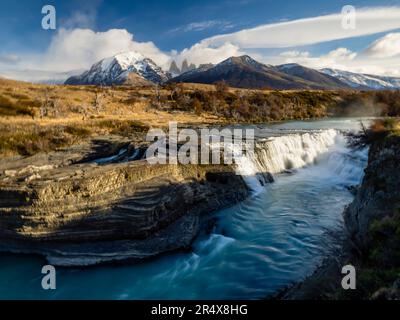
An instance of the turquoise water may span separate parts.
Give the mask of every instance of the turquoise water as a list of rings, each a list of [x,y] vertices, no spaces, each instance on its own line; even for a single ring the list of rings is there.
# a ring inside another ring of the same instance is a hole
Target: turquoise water
[[[41,289],[41,269],[45,262],[41,257],[5,254],[0,254],[0,298],[7,299],[254,299],[263,298],[281,288],[310,274],[327,253],[338,248],[334,234],[343,228],[342,213],[345,205],[352,201],[352,196],[346,188],[360,181],[366,162],[366,152],[352,152],[345,148],[344,141],[338,141],[328,152],[320,156],[314,164],[290,174],[282,174],[276,177],[276,182],[268,185],[258,194],[238,205],[206,217],[216,224],[211,233],[201,235],[195,240],[192,251],[171,254],[137,265],[95,267],[87,269],[57,269],[57,290],[49,292]],[[359,124],[353,120],[333,120],[310,122],[295,122],[273,125],[269,129],[285,129],[356,128]]]

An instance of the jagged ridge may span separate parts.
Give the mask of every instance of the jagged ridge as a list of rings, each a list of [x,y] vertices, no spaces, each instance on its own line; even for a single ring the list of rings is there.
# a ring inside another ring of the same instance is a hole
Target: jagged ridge
[[[313,74],[313,78],[309,77],[301,77],[300,74],[290,74],[287,70],[258,62],[247,55],[239,57],[231,57],[214,66],[209,66],[190,71],[172,79],[171,82],[180,82],[213,84],[220,81],[224,81],[231,86],[241,88],[254,88],[289,89],[338,89],[349,88],[346,84],[332,77],[323,74],[311,69],[303,68],[304,70],[308,70],[308,74]]]

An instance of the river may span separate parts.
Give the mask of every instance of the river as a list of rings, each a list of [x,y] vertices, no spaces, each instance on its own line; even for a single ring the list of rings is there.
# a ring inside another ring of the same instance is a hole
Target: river
[[[286,156],[284,173],[276,173],[274,183],[264,185],[248,176],[254,195],[238,205],[209,215],[204,220],[213,222],[213,229],[203,233],[195,240],[192,251],[168,254],[153,260],[134,265],[112,266],[102,266],[85,269],[57,269],[57,290],[45,292],[41,287],[41,269],[46,260],[38,256],[5,254],[0,254],[0,299],[257,299],[264,298],[282,288],[309,275],[328,253],[339,249],[335,236],[343,231],[342,211],[353,198],[347,187],[360,183],[367,160],[367,150],[356,152],[347,148],[345,139],[339,130],[357,130],[360,122],[356,119],[331,119],[315,121],[297,121],[257,127],[259,138],[275,135],[287,137],[278,143],[276,156],[270,154],[264,157],[279,157],[286,152],[291,152],[289,164]],[[307,141],[301,136],[300,150],[296,151],[297,142],[293,139],[309,131],[311,135]],[[260,164],[268,167],[270,159],[263,159]]]

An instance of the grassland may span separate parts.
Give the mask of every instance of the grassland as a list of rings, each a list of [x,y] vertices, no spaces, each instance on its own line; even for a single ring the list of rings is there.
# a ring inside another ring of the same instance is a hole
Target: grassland
[[[244,123],[261,123],[294,119],[308,119],[325,117],[331,115],[379,115],[400,112],[400,93],[386,93],[318,91],[284,91],[250,90],[229,88],[222,83],[215,85],[188,84],[168,85],[161,87],[134,88],[130,87],[64,86],[34,84],[3,79],[0,79],[0,155],[31,155],[41,151],[46,152],[78,143],[96,135],[119,134],[127,136],[144,134],[148,128],[163,128],[171,121],[190,126],[209,124]]]
[[[155,93],[151,89],[110,88],[53,86],[41,85],[0,79],[0,155],[30,155],[40,152],[46,152],[69,146],[94,136],[99,135],[116,134],[128,136],[142,134],[147,131],[149,127],[164,127],[171,121],[188,124],[213,123],[219,123],[224,122],[216,116],[207,114],[199,115],[177,110],[171,112],[162,110],[158,110],[149,106],[149,102]]]

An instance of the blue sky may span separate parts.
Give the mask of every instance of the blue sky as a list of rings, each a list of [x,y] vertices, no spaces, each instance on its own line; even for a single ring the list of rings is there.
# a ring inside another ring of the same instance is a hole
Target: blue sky
[[[258,46],[254,44],[248,49],[241,43],[235,43],[237,37],[228,37],[226,43],[233,44],[235,48],[225,46],[221,51],[194,53],[190,48],[205,39],[220,35],[230,34],[255,27],[313,17],[320,17],[331,14],[339,14],[343,6],[350,4],[357,8],[380,7],[395,7],[400,9],[400,0],[363,0],[343,1],[339,0],[321,1],[308,1],[288,0],[284,1],[262,0],[203,0],[185,1],[171,0],[167,1],[153,0],[142,1],[130,0],[90,0],[86,1],[70,0],[43,1],[37,0],[0,0],[1,9],[0,14],[0,71],[12,69],[11,62],[15,62],[15,68],[32,69],[39,69],[44,60],[69,49],[62,43],[69,35],[60,35],[62,29],[67,31],[87,29],[95,32],[90,37],[96,37],[113,29],[125,30],[136,44],[152,42],[154,48],[132,45],[134,49],[150,50],[150,56],[160,64],[166,64],[173,58],[179,61],[185,58],[192,58],[196,64],[205,62],[207,53],[210,53],[210,61],[215,63],[218,56],[214,56],[221,52],[221,59],[225,58],[225,53],[248,53],[267,63],[276,63],[299,59],[301,62],[315,64],[318,57],[323,57],[340,48],[346,48],[348,55],[361,52],[389,33],[399,33],[399,29],[387,28],[383,31],[376,32],[339,39],[328,39],[311,43],[275,48],[271,44]],[[47,4],[53,4],[57,11],[57,30],[51,31],[41,29],[41,7]],[[57,71],[82,68],[92,60],[102,57],[92,52],[85,52],[81,47],[81,54],[93,57],[86,60],[76,57],[77,63],[65,64],[64,68],[57,66]],[[384,47],[390,39],[389,46],[397,43],[397,37],[385,40]],[[56,64],[55,62],[44,68],[50,71]],[[111,51],[101,48],[97,51],[107,54]],[[63,56],[58,61],[74,59],[70,54],[67,59]],[[314,32],[320,32],[316,23]],[[262,37],[274,36],[266,33]],[[282,53],[285,58],[277,59]],[[60,49],[55,48],[56,44],[60,44]],[[383,23],[379,20],[371,23]],[[94,39],[93,44],[100,42]],[[311,39],[314,35],[309,31]],[[161,53],[156,57],[158,49]],[[378,62],[381,67],[384,62]],[[213,43],[212,47],[218,46]]]

